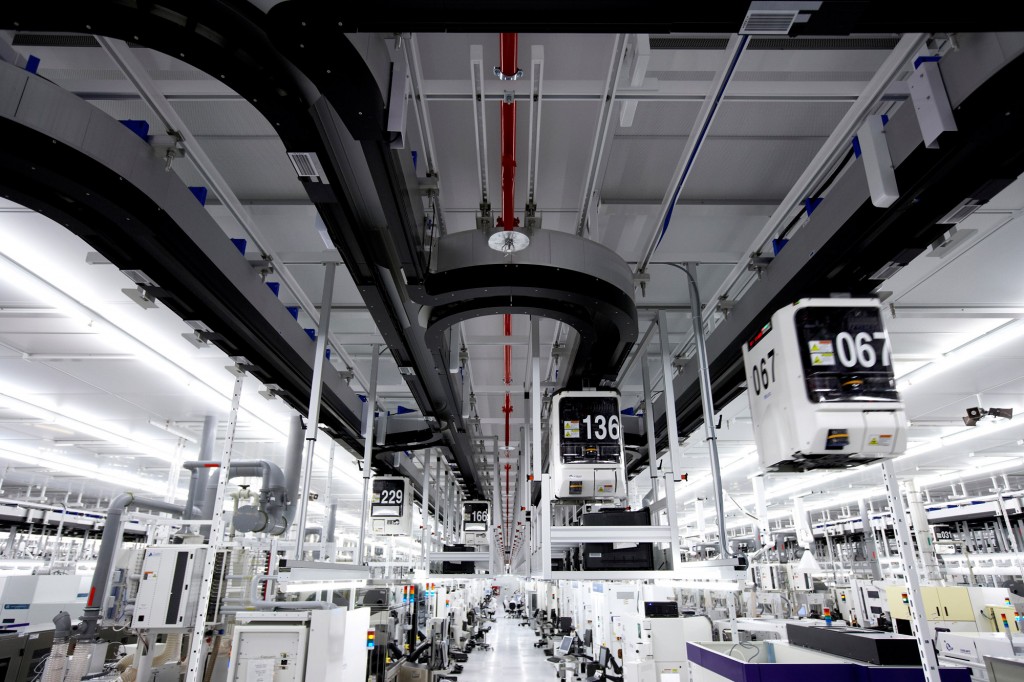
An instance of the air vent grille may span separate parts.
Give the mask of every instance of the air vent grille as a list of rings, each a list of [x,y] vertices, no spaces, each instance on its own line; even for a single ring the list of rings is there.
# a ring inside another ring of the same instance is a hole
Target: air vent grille
[[[791,10],[749,10],[738,33],[750,35],[788,35],[799,12]]]
[[[81,34],[43,33],[17,33],[11,43],[15,46],[38,47],[100,47],[93,35]]]
[[[301,178],[319,179],[322,177],[320,169],[321,167],[315,153],[309,152],[289,152],[288,156],[294,168],[297,175]]]
[[[150,286],[155,283],[141,270],[137,269],[126,269],[120,271],[135,284]]]
[[[982,204],[974,202],[974,199],[967,199],[952,211],[937,222],[941,224],[955,224],[959,223],[974,213],[980,208]]]
[[[750,39],[747,46],[746,50],[893,50],[898,43],[898,37],[892,36],[880,37],[830,37],[798,38],[759,37]]]
[[[697,37],[675,36],[667,35],[663,36],[651,36],[649,42],[651,50],[724,50],[728,45],[728,38],[713,38]]]

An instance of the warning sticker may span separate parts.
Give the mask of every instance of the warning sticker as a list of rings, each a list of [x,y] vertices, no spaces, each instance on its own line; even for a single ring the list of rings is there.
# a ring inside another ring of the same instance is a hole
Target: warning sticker
[[[893,435],[891,434],[869,434],[867,445],[875,447],[890,447],[892,443]]]
[[[812,366],[834,366],[836,362],[834,353],[830,352],[811,352],[810,354]]]
[[[579,420],[565,420],[563,423],[563,429],[564,433],[563,438],[580,438],[580,424]]]
[[[834,350],[832,340],[812,340],[808,342],[809,351],[812,353],[825,353],[832,354]]]

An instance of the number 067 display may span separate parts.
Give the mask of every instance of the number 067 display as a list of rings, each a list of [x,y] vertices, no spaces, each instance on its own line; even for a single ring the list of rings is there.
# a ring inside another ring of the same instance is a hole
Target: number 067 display
[[[844,468],[895,456],[905,451],[906,419],[903,405],[896,391],[888,336],[884,328],[881,307],[876,299],[803,299],[776,312],[742,347],[755,438],[762,468],[768,471],[800,471],[817,468]]]

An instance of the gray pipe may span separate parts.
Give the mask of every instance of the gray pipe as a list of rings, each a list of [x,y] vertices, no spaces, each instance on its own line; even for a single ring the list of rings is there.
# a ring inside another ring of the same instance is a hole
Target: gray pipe
[[[52,618],[55,627],[54,638],[55,641],[62,640],[68,640],[71,636],[71,618],[68,612],[61,611]]]
[[[209,415],[204,418],[198,458],[199,462],[212,462],[214,458],[215,441],[218,421],[216,417]],[[205,469],[194,472],[193,480],[195,484],[195,495],[194,506],[204,508],[207,480],[211,473]],[[193,489],[190,483],[189,494],[193,495]]]
[[[689,269],[696,270],[696,264],[688,263],[686,267],[671,262],[671,265],[683,271],[688,278],[691,313],[698,365],[705,432],[710,454],[710,460],[713,483],[712,491],[714,496],[718,526],[718,543],[722,559],[732,556],[727,543],[722,482],[721,478],[710,373],[703,327],[700,297],[695,276]],[[666,376],[663,381],[668,382],[672,380],[672,376]]]
[[[270,600],[263,600],[258,598],[258,586],[263,582],[276,579],[278,576],[256,576],[252,582],[250,598],[252,606],[259,608],[278,608],[290,610],[295,610],[318,609],[325,610],[339,608],[333,602],[319,601],[309,601],[281,602]]]
[[[239,508],[234,515],[237,529],[243,532],[266,532],[273,535],[279,535],[285,532],[289,525],[287,513],[290,506],[286,500],[286,478],[284,472],[276,464],[263,460],[246,460],[231,462],[227,478],[262,476],[262,481],[258,508],[247,506]],[[215,512],[216,492],[220,476],[219,467],[210,467],[209,462],[190,461],[182,464],[183,468],[192,471],[194,479],[199,470],[215,468],[207,483],[207,490],[202,515],[205,520],[211,520]],[[208,528],[203,528],[203,535],[208,537]]]
[[[292,522],[299,505],[299,492],[303,459],[303,448],[305,433],[302,423],[302,418],[298,415],[293,415],[290,421],[288,439],[285,454],[285,488],[287,504],[285,512],[285,518],[289,526]]]
[[[334,542],[336,523],[337,503],[332,503],[329,508],[329,513],[328,515],[325,535],[325,539],[328,544]]]
[[[105,591],[113,566],[114,555],[121,543],[120,523],[125,511],[130,507],[158,512],[166,512],[180,516],[184,516],[184,508],[176,505],[159,500],[137,497],[131,493],[123,493],[113,498],[109,505],[103,530],[94,574],[78,634],[82,641],[97,641],[97,624]]]

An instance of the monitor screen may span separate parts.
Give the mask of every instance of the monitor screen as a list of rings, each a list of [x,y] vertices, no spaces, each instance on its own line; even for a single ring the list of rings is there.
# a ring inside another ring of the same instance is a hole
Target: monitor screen
[[[599,651],[597,662],[599,668],[603,670],[607,668],[609,662],[610,650],[606,647],[602,646]]]
[[[572,647],[573,639],[575,639],[571,636],[563,636],[560,644],[557,650],[563,655],[568,655],[568,654]]]

